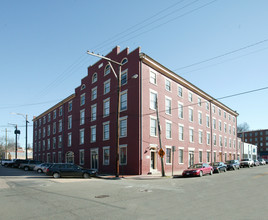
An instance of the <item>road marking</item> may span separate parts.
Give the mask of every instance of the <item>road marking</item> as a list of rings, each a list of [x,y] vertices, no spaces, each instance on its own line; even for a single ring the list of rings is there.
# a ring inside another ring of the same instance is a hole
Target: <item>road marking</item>
[[[268,172],[265,173],[261,174],[260,174],[253,177],[254,178],[258,178],[268,175]]]

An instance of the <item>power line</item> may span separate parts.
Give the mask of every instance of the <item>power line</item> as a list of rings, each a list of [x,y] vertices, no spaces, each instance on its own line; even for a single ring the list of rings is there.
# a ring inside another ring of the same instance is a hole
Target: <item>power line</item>
[[[228,59],[221,62],[220,62],[210,65],[200,68],[189,71],[182,73],[179,74],[182,75],[189,73],[195,72],[200,70],[207,69],[207,68],[222,64],[227,62],[235,60],[240,58],[243,57],[257,53],[268,49],[268,47],[264,47],[266,48],[263,48],[259,50],[254,51],[243,55]]]
[[[138,32],[138,31],[147,27],[173,14],[176,13],[176,12],[186,8],[199,1],[200,0],[196,0],[192,2],[169,13],[155,20],[151,21],[151,22],[140,27],[128,33],[121,32],[121,34],[125,34],[120,36],[119,37],[114,40],[113,40],[108,43],[106,43],[100,47],[98,47],[99,49],[104,47],[105,46],[110,44],[111,43],[116,42],[116,41],[126,37],[134,33]],[[160,14],[155,14],[153,17],[157,16],[158,15]],[[150,18],[146,20],[145,21],[151,20],[150,19]],[[183,2],[184,1],[180,1],[179,3]],[[172,6],[168,7],[169,8]],[[143,23],[145,22],[140,22]],[[138,25],[133,25],[136,26]],[[130,29],[132,29],[131,27]]]
[[[248,49],[248,48],[256,46],[260,44],[265,43],[268,41],[268,39],[264,39],[264,40],[248,45],[241,48],[237,49],[231,51],[214,57],[203,60],[189,65],[178,68],[172,71],[175,71],[184,69],[194,66],[207,62],[223,57],[240,51],[243,50]]]
[[[121,43],[128,41],[132,39],[140,36],[151,31],[160,27],[164,25],[177,19],[181,18],[185,16],[201,9],[209,5],[214,3],[215,2],[219,0],[214,0],[210,2],[202,5],[183,14],[169,20],[156,26],[151,28],[152,29],[147,29],[147,30],[136,35],[125,40],[120,42]],[[99,51],[101,52],[105,51],[103,50],[104,51]]]
[[[149,17],[134,25],[128,28],[123,31],[116,34],[110,38],[99,44],[93,47],[94,49],[95,50],[99,48],[102,48],[104,44],[112,40],[118,36],[120,36],[120,35],[125,33],[130,30],[142,24],[147,22],[153,18],[158,16],[164,12],[171,8],[173,8],[177,5],[181,3],[186,0],[182,0],[178,2],[177,2],[174,4],[160,11],[159,11],[150,17]],[[110,43],[112,43],[111,41]]]

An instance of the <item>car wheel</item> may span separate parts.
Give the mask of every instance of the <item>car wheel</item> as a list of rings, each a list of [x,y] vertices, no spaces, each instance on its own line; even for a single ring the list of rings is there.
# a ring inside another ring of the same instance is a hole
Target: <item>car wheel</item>
[[[58,173],[53,173],[53,177],[56,178],[60,178],[60,174]]]
[[[42,173],[42,169],[38,169],[37,171],[38,173]]]
[[[200,177],[202,177],[203,176],[203,172],[201,170],[199,176]]]
[[[214,174],[213,173],[212,169],[210,172],[210,175]],[[220,169],[219,172],[220,174]]]
[[[29,167],[24,167],[24,170],[27,171],[29,170]]]
[[[84,173],[83,176],[85,178],[89,178],[91,176],[87,173]]]

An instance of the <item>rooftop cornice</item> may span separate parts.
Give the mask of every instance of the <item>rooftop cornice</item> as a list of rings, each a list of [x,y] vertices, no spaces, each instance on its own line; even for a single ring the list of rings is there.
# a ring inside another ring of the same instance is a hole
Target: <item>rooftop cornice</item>
[[[69,96],[58,103],[52,107],[50,108],[49,109],[38,116],[33,118],[33,122],[41,118],[50,112],[51,112],[57,108],[61,106],[67,102],[71,101],[75,96],[75,94],[73,94]]]

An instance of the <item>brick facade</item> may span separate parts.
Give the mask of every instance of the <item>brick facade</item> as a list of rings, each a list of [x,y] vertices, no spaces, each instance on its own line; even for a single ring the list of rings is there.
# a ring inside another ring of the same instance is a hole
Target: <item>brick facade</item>
[[[120,115],[120,174],[144,174],[156,172],[160,172],[161,168],[160,158],[158,152],[160,148],[155,105],[157,96],[161,131],[162,146],[165,152],[164,163],[166,172],[170,172],[174,161],[174,171],[185,169],[190,163],[197,163],[200,159],[204,162],[217,161],[236,158],[240,155],[237,145],[236,131],[237,125],[237,113],[213,98],[192,84],[166,68],[145,54],[141,53],[139,48],[131,52],[127,49],[120,52],[120,48],[116,47],[106,56],[118,62],[125,62],[122,66],[121,108]],[[100,60],[88,68],[88,75],[81,80],[81,85],[75,89],[75,93],[34,119],[34,154],[34,159],[58,162],[73,162],[88,168],[96,168],[101,173],[115,173],[115,163],[117,95],[118,82],[106,60]],[[172,156],[172,146],[175,146],[174,160]],[[114,70],[118,73],[118,66],[113,65]],[[179,109],[183,109],[183,115],[179,115]],[[206,136],[212,133],[209,142]],[[216,144],[213,143],[213,134],[216,138]],[[216,128],[211,127],[215,121]],[[138,74],[138,78],[132,77]]]

